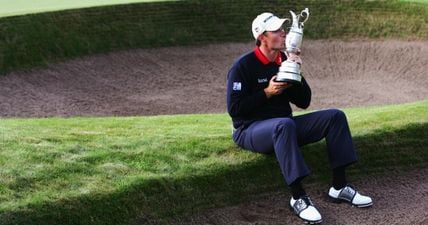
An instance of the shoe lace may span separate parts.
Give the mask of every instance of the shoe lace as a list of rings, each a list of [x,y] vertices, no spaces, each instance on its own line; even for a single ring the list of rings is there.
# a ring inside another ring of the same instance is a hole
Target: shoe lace
[[[296,207],[299,211],[305,209],[309,206],[313,205],[312,201],[311,200],[308,196],[305,196],[297,200],[296,205]]]
[[[353,195],[357,192],[355,188],[351,185],[347,185],[344,189],[344,191],[350,193],[348,194]]]

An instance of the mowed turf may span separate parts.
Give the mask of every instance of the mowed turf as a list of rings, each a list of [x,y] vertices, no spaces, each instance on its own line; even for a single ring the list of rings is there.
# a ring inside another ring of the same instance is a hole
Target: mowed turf
[[[252,198],[262,193],[286,190],[274,156],[257,154],[241,150],[232,142],[230,119],[227,114],[203,114],[199,115],[185,115],[138,117],[82,118],[0,119],[0,224],[145,224],[151,221],[164,222],[179,216],[192,214],[206,208],[235,204]],[[350,168],[349,172],[356,178],[377,174],[387,174],[390,169],[410,169],[428,165],[428,156],[426,152],[428,143],[428,100],[412,103],[392,106],[346,109],[351,129],[361,162]],[[325,142],[303,147],[304,156],[314,172],[307,182],[329,182],[330,173],[325,152]]]
[[[188,0],[184,1],[151,2],[87,8],[0,18],[0,75],[5,75],[13,71],[26,70],[84,56],[115,51],[144,48],[206,44],[210,43],[241,42],[252,40],[249,28],[254,16],[264,11],[270,11],[280,15],[289,17],[289,10],[299,11],[306,7],[310,8],[311,16],[305,27],[305,39],[326,39],[379,38],[417,40],[424,40],[428,39],[427,22],[428,8],[426,4],[396,1],[363,1],[357,0],[347,1],[329,0],[317,1],[307,0],[303,1],[281,0],[268,1],[256,0],[231,1],[225,0]],[[9,3],[5,1],[0,5],[3,10]]]
[[[0,17],[10,16],[21,15],[32,13],[39,13],[53,11],[72,9],[81,8],[101,6],[123,4],[149,2],[174,1],[172,0],[72,0],[74,1],[66,0],[40,0],[36,1],[20,0],[0,0]]]
[[[32,13],[39,13],[53,11],[72,9],[81,8],[101,6],[133,3],[150,2],[173,1],[178,1],[176,0],[76,0],[72,1],[66,0],[40,0],[36,1],[20,0],[8,1],[10,0],[0,0],[0,17],[10,16],[21,15]],[[400,1],[407,2],[428,3],[428,0],[402,0]]]

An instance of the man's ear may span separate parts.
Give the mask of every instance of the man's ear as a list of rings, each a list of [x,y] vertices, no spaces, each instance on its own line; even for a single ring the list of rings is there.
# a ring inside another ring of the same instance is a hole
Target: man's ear
[[[262,35],[259,35],[258,40],[261,42],[259,43],[263,43],[265,41],[266,37],[266,35],[264,34],[260,34]]]

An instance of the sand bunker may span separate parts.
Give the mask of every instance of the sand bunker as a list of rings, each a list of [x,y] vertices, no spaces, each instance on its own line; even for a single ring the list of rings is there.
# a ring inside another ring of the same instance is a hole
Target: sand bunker
[[[254,43],[243,43],[239,44],[221,44],[191,47],[174,47],[155,49],[144,49],[91,56],[25,72],[16,72],[0,77],[0,116],[5,117],[87,116],[100,116],[115,115],[120,116],[195,113],[226,112],[225,93],[226,74],[233,61],[242,54],[253,49]],[[360,41],[354,42],[305,40],[303,47],[303,72],[312,89],[313,95],[310,110],[329,107],[348,107],[389,104],[409,102],[428,98],[428,81],[427,77],[428,59],[428,42],[384,41]]]

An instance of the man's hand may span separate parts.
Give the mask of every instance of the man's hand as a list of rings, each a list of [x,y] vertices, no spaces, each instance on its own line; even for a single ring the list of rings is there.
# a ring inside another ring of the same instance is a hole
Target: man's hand
[[[285,82],[277,82],[274,80],[278,77],[276,76],[277,75],[273,76],[269,82],[269,83],[268,87],[264,89],[265,94],[268,99],[272,97],[273,96],[281,94],[285,89],[291,86],[292,85]]]
[[[285,53],[287,57],[287,59],[288,59],[295,62],[300,65],[302,65],[302,59],[300,57],[300,49],[298,49],[296,53],[291,53],[285,52]]]

